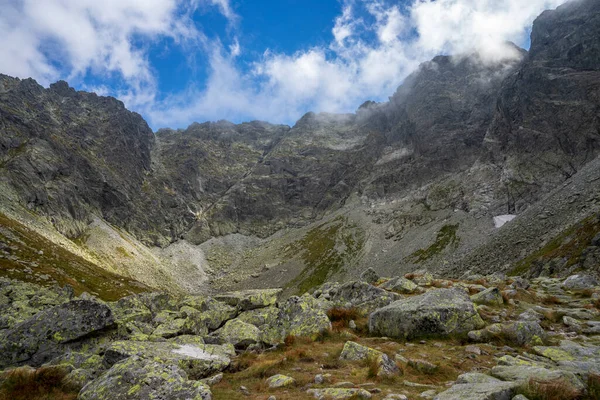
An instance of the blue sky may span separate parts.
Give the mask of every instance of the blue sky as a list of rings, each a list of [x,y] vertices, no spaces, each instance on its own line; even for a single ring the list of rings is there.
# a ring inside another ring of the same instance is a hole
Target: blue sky
[[[65,79],[74,87],[120,98],[129,108],[142,114],[154,129],[167,126],[176,128],[185,127],[194,121],[226,119],[237,122],[255,119],[291,124],[307,111],[352,112],[365,100],[384,101],[420,63],[440,54],[477,53],[482,63],[494,63],[517,55],[503,43],[508,39],[526,48],[532,21],[541,11],[561,5],[565,0],[312,0],[144,0],[0,0],[0,47],[5,55],[0,61],[0,72],[23,78],[32,77],[45,86],[59,79]]]

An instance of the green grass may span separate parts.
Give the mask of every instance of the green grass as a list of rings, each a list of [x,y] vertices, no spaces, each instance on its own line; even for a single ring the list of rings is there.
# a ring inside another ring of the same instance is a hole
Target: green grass
[[[298,276],[287,285],[288,288],[296,288],[298,294],[304,293],[324,283],[329,277],[338,272],[348,263],[352,262],[362,252],[364,245],[364,232],[354,225],[349,223],[347,218],[337,217],[334,221],[322,224],[311,230],[301,239],[293,243],[286,253],[287,258],[300,257],[306,267]]]
[[[437,235],[436,240],[432,245],[425,249],[419,249],[407,257],[412,263],[420,263],[426,261],[439,254],[449,246],[458,247],[461,238],[457,236],[457,232],[459,225],[455,224],[456,225],[446,225],[441,228]]]
[[[131,294],[147,291],[151,289],[135,280],[120,276],[105,270],[81,257],[54,243],[22,224],[0,213],[0,241],[9,245],[5,251],[9,253],[0,259],[0,276],[38,284],[45,286],[50,286],[56,284],[63,286],[67,284],[72,286],[77,294],[88,292],[108,301],[113,301]],[[39,278],[44,275],[49,276],[45,281]]]
[[[540,249],[527,257],[519,261],[508,275],[517,276],[527,274],[533,265],[537,263],[545,264],[553,259],[562,258],[567,260],[564,268],[569,268],[579,262],[583,251],[590,245],[591,241],[600,230],[600,214],[589,217],[577,223],[562,233],[557,236]]]

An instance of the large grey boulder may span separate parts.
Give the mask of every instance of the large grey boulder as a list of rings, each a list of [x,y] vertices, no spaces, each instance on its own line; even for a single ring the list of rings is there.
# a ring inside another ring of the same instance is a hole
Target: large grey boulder
[[[474,329],[483,327],[485,324],[475,309],[473,303],[465,292],[459,289],[439,289],[430,291],[425,294],[402,300],[397,301],[372,313],[369,317],[369,329],[372,334],[397,338],[405,338],[410,339],[419,337],[432,336],[462,335]]]
[[[105,373],[95,380],[86,385],[79,394],[78,400],[144,400],[148,399],[183,400],[210,400],[212,396],[210,389],[207,385],[199,381],[191,381],[184,370],[174,365],[168,365],[136,356],[132,356],[114,365]]]
[[[527,382],[531,379],[542,381],[564,380],[570,382],[577,390],[584,390],[585,386],[576,375],[570,372],[557,369],[551,369],[537,366],[519,365],[514,365],[510,366],[496,366],[491,369],[491,374],[495,377],[505,381]]]
[[[600,282],[594,277],[590,275],[584,274],[579,274],[570,276],[563,281],[562,286],[564,289],[571,290],[580,290],[593,289],[600,285]]]
[[[503,382],[499,380],[491,381],[479,383],[474,383],[456,384],[446,391],[443,392],[434,397],[434,400],[511,400],[516,393],[519,383],[513,382]]]
[[[377,376],[389,376],[398,374],[400,370],[392,359],[390,359],[388,355],[380,351],[364,346],[352,341],[345,342],[345,344],[339,358],[341,360],[357,361],[366,360],[376,362],[378,367],[377,372]]]
[[[8,330],[0,339],[0,369],[8,366],[21,365],[26,363],[33,366],[38,366],[48,361],[63,352],[66,344],[82,339],[89,335],[110,327],[114,325],[114,319],[108,306],[100,302],[85,300],[74,300],[43,311]]]
[[[490,325],[482,329],[469,332],[468,335],[469,339],[476,342],[487,342],[491,340],[500,338],[521,346],[527,344],[542,345],[546,337],[546,333],[539,323],[534,321],[516,321],[516,322],[501,324],[499,323]]]
[[[217,338],[225,343],[229,343],[240,349],[244,349],[253,344],[260,342],[261,338],[261,332],[256,326],[245,322],[239,319],[234,319],[225,323],[225,325],[211,334],[211,336]]]
[[[418,285],[412,281],[403,277],[395,277],[379,286],[382,288],[404,294],[411,294],[416,292],[420,289]]]
[[[231,358],[235,353],[233,347],[202,344],[179,344],[170,342],[117,341],[110,344],[104,353],[104,365],[109,367],[126,358],[136,356],[171,366],[175,366],[185,371],[191,379],[198,379],[205,378],[221,371],[230,365]]]
[[[352,281],[343,284],[331,283],[325,284],[315,291],[314,296],[320,300],[323,299],[331,302],[331,306],[347,308],[354,308],[362,313],[367,314],[377,309],[385,306],[400,298],[402,296],[374,286],[369,283],[360,281]]]
[[[502,306],[504,302],[502,295],[499,289],[495,287],[491,287],[482,291],[471,296],[471,300],[476,304],[494,306]]]

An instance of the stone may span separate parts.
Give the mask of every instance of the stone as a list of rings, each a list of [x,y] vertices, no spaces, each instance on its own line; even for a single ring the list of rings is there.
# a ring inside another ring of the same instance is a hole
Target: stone
[[[222,373],[218,373],[220,374],[217,374],[207,378],[201,379],[201,383],[202,382],[209,386],[213,386],[221,382],[224,376],[224,374]]]
[[[475,383],[455,384],[449,389],[437,395],[433,400],[510,400],[516,393],[520,383],[514,382],[503,382],[498,380],[479,383]]]
[[[245,311],[272,306],[277,302],[277,297],[282,291],[282,289],[255,289],[253,290],[248,290],[226,293],[215,296],[215,300],[223,302],[231,306],[236,307],[241,311]]]
[[[600,285],[600,282],[594,277],[590,275],[584,274],[578,274],[570,276],[563,281],[562,287],[567,290],[580,290],[593,289]]]
[[[316,399],[338,400],[353,399],[360,399],[362,400],[371,399],[372,397],[371,393],[364,389],[354,388],[325,388],[323,389],[311,389],[307,390],[307,394],[311,395]]]
[[[408,364],[410,367],[419,372],[424,374],[431,375],[435,374],[439,370],[439,366],[424,360],[418,359],[409,359]]]
[[[363,314],[369,314],[376,309],[388,305],[401,297],[398,294],[390,292],[384,289],[372,285],[366,282],[355,281],[342,284],[324,284],[319,290],[321,293],[318,298],[324,297],[326,294],[329,298],[330,306],[334,307],[354,308]]]
[[[537,345],[543,344],[546,334],[543,328],[537,322],[519,321],[503,324],[498,323],[490,325],[483,329],[469,332],[468,335],[469,339],[476,342],[486,342],[498,338],[509,341],[515,344],[520,345],[532,344]]]
[[[95,380],[86,385],[79,394],[78,400],[144,400],[153,398],[163,399],[210,400],[212,395],[208,386],[202,382],[188,380],[187,374],[179,367],[141,358],[137,356],[132,356],[114,365],[105,373]]]
[[[244,349],[249,346],[260,342],[261,338],[261,332],[256,326],[244,322],[238,319],[232,319],[234,320],[227,321],[224,326],[211,334],[211,336],[218,338],[225,343],[229,343],[240,349]]]
[[[110,308],[104,304],[95,301],[79,300],[72,301],[47,309],[6,331],[0,338],[0,368],[19,365],[26,363],[33,366],[38,366],[60,354],[65,344],[76,341],[113,326],[114,320]]]
[[[356,361],[363,360],[368,360],[377,362],[378,367],[377,376],[388,376],[400,374],[400,370],[397,366],[394,361],[389,358],[385,353],[359,344],[348,340],[345,344],[339,359],[344,360]]]
[[[269,388],[277,388],[286,387],[290,386],[295,385],[296,381],[294,378],[280,374],[278,374],[267,378],[266,382],[267,382]]]
[[[481,304],[491,306],[503,306],[504,302],[502,295],[499,289],[495,287],[491,287],[481,292],[475,294],[470,297],[472,301],[476,304]]]
[[[507,381],[527,382],[531,379],[534,379],[542,381],[547,381],[563,379],[571,383],[576,388],[579,390],[584,390],[585,386],[575,374],[566,371],[535,366],[517,365],[511,366],[496,366],[491,369],[491,375],[502,380]]]
[[[293,296],[281,303],[279,307],[283,314],[281,319],[278,323],[286,334],[290,336],[315,338],[321,333],[331,329],[331,323],[325,312],[319,309],[316,299],[308,294],[306,294],[300,297]]]
[[[317,374],[314,380],[315,384],[319,384],[319,385],[324,383],[325,382],[325,378],[324,378],[323,374]]]
[[[372,284],[376,282],[380,279],[379,275],[371,268],[369,268],[363,272],[360,277],[361,281],[367,282]]]
[[[495,383],[500,382],[500,380],[489,375],[481,373],[473,372],[469,373],[460,374],[455,383],[458,384],[469,384],[490,383]]]
[[[181,303],[180,312],[186,320],[183,329],[184,333],[202,336],[221,327],[225,322],[235,318],[238,314],[237,308],[211,298],[203,296],[187,296]]]
[[[222,371],[230,365],[230,357],[235,354],[233,350],[225,346],[211,345],[192,345],[188,344],[184,345],[180,345],[169,342],[148,342],[126,341],[118,341],[110,344],[107,348],[104,355],[104,364],[108,367],[121,360],[135,355],[142,358],[159,362],[166,365],[176,366],[184,370],[191,379],[201,379]]]
[[[401,293],[402,294],[411,294],[419,291],[419,286],[412,281],[403,277],[395,277],[379,286],[385,289]]]
[[[436,396],[437,392],[436,390],[429,390],[422,392],[419,396],[420,398],[427,399],[431,400],[432,399]]]
[[[467,294],[459,289],[436,289],[421,295],[397,301],[372,313],[369,317],[369,329],[371,334],[396,338],[409,339],[431,336],[463,335],[475,328],[482,328],[485,324],[477,312]]]

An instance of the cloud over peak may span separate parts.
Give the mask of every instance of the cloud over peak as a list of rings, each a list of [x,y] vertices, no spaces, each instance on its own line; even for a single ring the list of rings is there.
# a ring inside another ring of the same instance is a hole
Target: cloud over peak
[[[236,14],[234,0],[107,0],[100,2],[93,0],[0,0],[0,43],[6,55],[0,59],[0,72],[22,77],[32,76],[44,84],[60,79],[83,82],[80,86],[120,97],[130,108],[143,114],[154,128],[165,126],[180,127],[194,121],[223,119],[241,120],[256,119],[290,123],[309,110],[336,112],[352,111],[366,99],[383,100],[421,63],[439,54],[456,54],[477,51],[482,61],[492,63],[519,56],[518,50],[505,42],[527,45],[528,31],[534,18],[545,9],[554,8],[566,0],[412,0],[401,3],[384,0],[342,0],[339,15],[331,21],[331,41],[323,45],[307,45],[303,50],[291,54],[265,49],[251,60],[239,58],[246,53],[242,41],[244,16]],[[208,64],[206,80],[199,82],[190,79],[185,89],[174,93],[160,93],[157,84],[160,78],[150,60],[151,43],[166,39],[170,46],[186,47],[186,51],[201,53]],[[218,10],[228,24],[223,37],[208,37],[194,17],[201,8]]]

